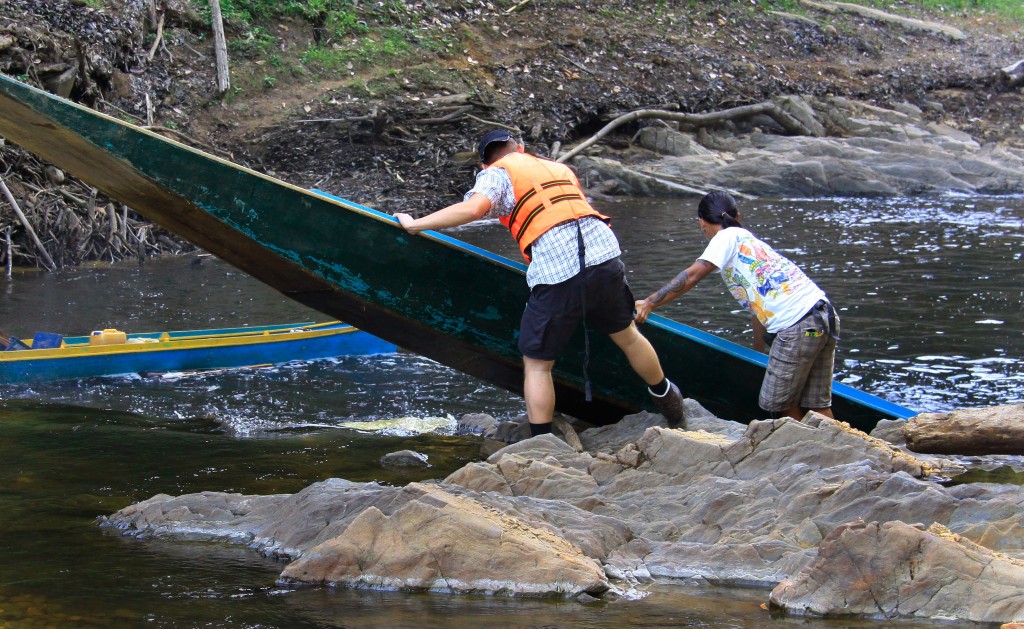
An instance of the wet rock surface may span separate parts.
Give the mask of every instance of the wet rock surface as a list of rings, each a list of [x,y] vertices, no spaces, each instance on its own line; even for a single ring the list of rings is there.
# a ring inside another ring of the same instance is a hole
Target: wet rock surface
[[[884,618],[908,617],[951,618],[987,623],[1024,619],[1024,598],[1017,584],[1024,583],[1024,561],[1020,561],[969,542],[937,523],[927,527],[894,521],[883,523],[856,522],[836,528],[822,541],[816,561],[791,579],[787,579],[771,592],[771,605],[811,615],[865,615]]]
[[[698,197],[711,188],[721,188],[752,196],[786,197],[856,196],[861,197],[935,195],[952,191],[971,194],[1017,194],[1024,190],[1024,151],[991,143],[983,146],[967,134],[948,125],[925,120],[917,108],[887,109],[847,99],[789,96],[779,101],[800,103],[807,116],[808,136],[787,136],[770,119],[754,121],[742,128],[726,129],[644,128],[637,136],[637,144],[660,155],[636,167],[605,158],[577,158],[578,167],[600,188],[639,195]]]
[[[918,459],[885,442],[818,415],[809,414],[805,421],[769,420],[744,426],[715,418],[687,400],[688,431],[667,429],[662,417],[645,413],[625,418],[620,424],[581,431],[580,437],[588,451],[579,452],[550,434],[511,444],[484,460],[466,465],[442,481],[398,488],[333,480],[316,484],[292,496],[250,497],[212,493],[156,497],[113,514],[106,523],[132,535],[178,535],[233,540],[294,561],[281,574],[289,580],[403,588],[570,596],[625,593],[640,583],[667,579],[775,587],[788,583],[774,603],[798,613],[829,613],[822,592],[830,588],[854,598],[900,599],[902,590],[918,582],[895,580],[806,585],[804,575],[845,569],[833,556],[832,540],[864,527],[881,531],[906,523],[950,531],[932,556],[950,575],[966,568],[945,558],[982,552],[994,569],[974,571],[972,610],[984,609],[982,593],[991,593],[989,620],[1018,620],[1011,601],[1024,596],[1024,582],[1007,578],[1024,558],[1024,488],[980,483],[945,488],[934,475],[941,466]],[[907,607],[882,605],[882,611],[857,608],[855,614],[939,616],[951,611],[959,590],[951,590],[948,602],[932,596],[930,604]],[[898,570],[910,571],[918,556],[887,552],[887,542],[862,545],[863,562],[882,551]],[[507,555],[501,541],[510,529],[526,550]],[[462,556],[458,530],[477,530]],[[495,572],[466,557],[493,556]],[[538,571],[537,553],[557,558]],[[955,618],[973,619],[975,614],[964,606]],[[590,566],[599,566],[606,578],[594,579]],[[357,548],[381,550],[361,557]]]

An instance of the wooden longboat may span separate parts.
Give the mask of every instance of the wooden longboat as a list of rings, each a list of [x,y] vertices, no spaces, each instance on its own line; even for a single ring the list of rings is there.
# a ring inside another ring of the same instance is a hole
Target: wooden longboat
[[[394,345],[346,324],[335,321],[323,323],[310,322],[234,328],[134,333],[129,334],[112,330],[100,330],[86,336],[35,335],[49,341],[56,337],[58,343],[14,342],[26,348],[0,351],[0,385],[10,385],[137,373],[193,371],[276,364],[299,360],[310,360],[348,355],[384,354],[397,351]]]
[[[522,392],[522,365],[516,342],[522,309],[528,295],[523,265],[437,233],[409,237],[389,215],[341,198],[305,190],[205,153],[5,77],[0,77],[0,134],[161,225],[297,301],[403,347],[517,394]],[[721,417],[742,421],[765,417],[756,400],[767,359],[760,353],[656,315],[644,327],[644,333],[656,347],[669,377],[690,397]],[[558,410],[592,422],[607,423],[643,409],[653,410],[643,385],[611,342],[592,334],[589,374],[595,398],[587,403],[583,394],[583,341],[581,333],[554,368]],[[856,427],[870,430],[879,420],[910,417],[913,411],[835,382],[834,414]]]

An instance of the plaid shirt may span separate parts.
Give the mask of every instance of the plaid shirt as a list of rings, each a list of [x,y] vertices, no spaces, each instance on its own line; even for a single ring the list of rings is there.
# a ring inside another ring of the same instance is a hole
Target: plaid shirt
[[[596,217],[588,216],[577,221],[560,224],[550,229],[533,242],[530,249],[531,260],[526,277],[530,289],[539,284],[556,284],[572,278],[579,272],[579,256],[577,238],[577,223],[582,231],[585,247],[585,266],[590,267],[617,257],[621,254],[617,239],[609,226],[602,220]],[[487,217],[494,218],[509,216],[516,202],[510,177],[505,169],[498,167],[490,167],[482,170],[478,173],[474,187],[463,198],[468,199],[474,194],[482,194],[492,202]]]

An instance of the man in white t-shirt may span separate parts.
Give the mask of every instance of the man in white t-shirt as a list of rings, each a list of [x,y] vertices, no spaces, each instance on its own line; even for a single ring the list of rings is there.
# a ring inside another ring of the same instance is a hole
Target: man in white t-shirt
[[[719,270],[730,292],[740,305],[751,312],[755,334],[754,347],[761,352],[770,344],[769,361],[759,397],[759,405],[766,411],[799,419],[810,409],[832,418],[831,391],[836,343],[839,336],[839,319],[825,293],[793,263],[742,227],[734,199],[725,192],[712,192],[705,196],[698,205],[698,219],[702,232],[711,240],[697,261],[652,295],[636,303],[636,321],[642,323],[653,310],[687,292],[714,270]]]

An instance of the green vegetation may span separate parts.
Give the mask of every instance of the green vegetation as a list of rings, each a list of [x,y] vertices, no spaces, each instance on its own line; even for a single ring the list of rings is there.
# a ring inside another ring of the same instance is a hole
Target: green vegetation
[[[372,66],[407,55],[413,50],[413,46],[402,29],[392,28],[383,28],[370,35],[351,40],[345,44],[327,47],[311,46],[301,55],[302,62],[313,71],[332,72],[342,67],[351,68],[358,66]]]
[[[221,0],[221,8],[228,36],[228,46],[233,56],[249,58],[258,67],[247,70],[237,66],[232,69],[236,92],[282,87],[295,78],[333,75],[383,66],[404,67],[434,58],[444,57],[461,48],[457,36],[449,32],[440,37],[421,31],[422,11],[412,14],[405,3],[395,0],[367,3],[353,0]],[[192,0],[193,5],[208,21],[211,15],[206,0]]]
[[[966,12],[970,13],[983,12],[1015,20],[1024,23],[1024,3],[1019,0],[918,0],[919,4],[925,7],[950,12]]]

